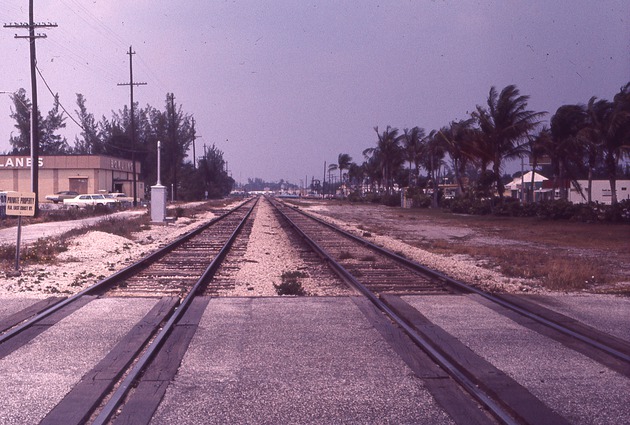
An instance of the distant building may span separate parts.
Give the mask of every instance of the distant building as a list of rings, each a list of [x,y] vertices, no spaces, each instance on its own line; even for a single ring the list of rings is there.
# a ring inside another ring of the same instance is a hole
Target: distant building
[[[532,171],[529,171],[522,176],[516,177],[509,183],[505,185],[506,193],[509,193],[512,198],[524,200],[531,199],[532,183]],[[548,187],[549,179],[542,175],[534,172],[534,181],[533,190],[535,195],[534,200],[536,202],[551,199],[553,190]]]
[[[609,180],[593,180],[592,185],[591,194],[592,202],[596,202],[611,205],[612,194]],[[586,203],[588,199],[587,191],[588,189],[588,180],[578,180],[577,182],[581,189],[581,194],[575,183],[571,183],[568,200],[574,203]],[[616,193],[618,202],[623,200],[630,199],[630,180],[616,180]]]
[[[76,191],[81,194],[89,193],[108,192],[121,192],[133,197],[133,164],[131,160],[101,155],[62,155],[58,156],[39,156],[39,165],[38,194],[41,203],[46,195],[66,190]],[[30,156],[0,155],[0,191],[15,191],[26,192],[31,190]],[[144,182],[139,181],[140,169],[140,163],[136,161],[136,186],[138,200],[143,199],[144,195]]]
[[[561,199],[561,194],[558,188],[554,190],[552,181],[541,175],[536,173],[534,179],[534,187],[535,201]],[[511,182],[505,186],[513,198],[519,199],[523,199],[523,195],[522,188],[524,187],[525,195],[528,195],[532,189],[531,181],[532,173],[530,170],[522,177],[517,177]],[[592,202],[596,202],[604,204],[611,204],[612,195],[609,180],[593,180],[591,194]],[[575,182],[566,182],[568,190],[568,201],[575,203],[586,203],[588,199],[587,191],[588,187],[588,180],[578,180],[579,190]],[[617,180],[616,184],[617,200],[621,201],[626,199],[630,199],[630,180]]]

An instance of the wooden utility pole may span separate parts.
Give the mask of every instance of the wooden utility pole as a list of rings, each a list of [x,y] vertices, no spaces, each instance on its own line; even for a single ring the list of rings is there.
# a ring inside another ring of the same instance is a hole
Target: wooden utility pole
[[[137,206],[137,182],[136,167],[135,154],[136,150],[135,145],[135,117],[134,108],[133,87],[148,84],[145,82],[133,82],[133,64],[132,57],[136,53],[132,51],[132,47],[131,45],[128,52],[129,56],[130,76],[130,83],[119,83],[118,86],[130,86],[130,110],[131,154],[132,158],[133,188],[132,187],[133,195],[133,206]]]
[[[195,170],[197,169],[197,165],[196,148],[196,140],[197,138],[201,138],[203,136],[197,136],[196,133],[196,123],[194,117],[192,119],[193,139],[192,143],[193,155],[193,166]]]
[[[46,28],[57,27],[57,24],[49,23],[35,23],[34,20],[33,0],[29,0],[29,23],[12,23],[3,25],[7,28],[29,29],[29,36],[20,36],[16,34],[14,38],[21,39],[28,39],[30,46],[30,63],[32,99],[32,104],[30,113],[31,123],[31,144],[30,148],[31,162],[31,191],[35,193],[35,216],[39,215],[38,179],[39,155],[39,121],[37,93],[37,85],[36,74],[37,68],[35,39],[40,38],[47,38],[46,34],[39,33],[35,33],[35,28]]]
[[[178,191],[178,167],[180,163],[179,155],[180,149],[177,142],[176,113],[174,99],[174,93],[167,94],[168,102],[168,107],[170,111],[169,126],[169,134],[171,141],[172,152],[174,157],[173,159],[172,178],[173,189],[172,196],[173,199],[178,199],[177,193]]]

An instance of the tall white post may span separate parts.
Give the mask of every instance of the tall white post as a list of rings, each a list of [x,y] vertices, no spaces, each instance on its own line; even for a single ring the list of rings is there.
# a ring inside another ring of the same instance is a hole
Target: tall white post
[[[156,185],[161,187],[161,143],[159,140],[157,143],[157,181]]]
[[[161,142],[158,140],[157,147],[157,184],[151,187],[151,221],[154,223],[164,223],[166,216],[166,206],[167,200],[166,187],[161,184],[161,165],[160,167],[161,159]]]

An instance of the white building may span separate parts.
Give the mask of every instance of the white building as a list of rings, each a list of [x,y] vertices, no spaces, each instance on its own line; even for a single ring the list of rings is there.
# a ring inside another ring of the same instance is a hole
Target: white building
[[[592,201],[604,204],[611,204],[612,194],[609,180],[593,180],[591,194]],[[571,185],[568,200],[574,203],[586,203],[588,199],[587,190],[588,192],[588,180],[578,180],[577,182],[580,186],[582,190],[581,194],[574,182]],[[617,201],[619,202],[623,200],[630,199],[630,180],[616,180],[616,189]]]
[[[525,199],[531,199],[532,183],[532,173],[534,177],[534,184],[533,188],[535,197],[535,202],[539,202],[543,200],[549,199],[550,193],[552,190],[548,188],[544,188],[545,184],[549,179],[539,173],[535,173],[529,171],[522,176],[515,177],[512,182],[505,185],[506,193],[513,198],[524,200]],[[523,188],[525,189],[525,193],[523,193]]]

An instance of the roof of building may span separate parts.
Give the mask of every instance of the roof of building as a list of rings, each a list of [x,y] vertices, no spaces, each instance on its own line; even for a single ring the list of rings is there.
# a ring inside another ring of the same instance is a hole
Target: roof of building
[[[505,185],[506,189],[514,190],[518,189],[523,181],[527,184],[531,184],[532,176],[533,171],[527,171],[523,177],[519,176],[514,178],[511,182]],[[544,176],[538,173],[534,173],[534,183],[546,181],[549,179]]]

